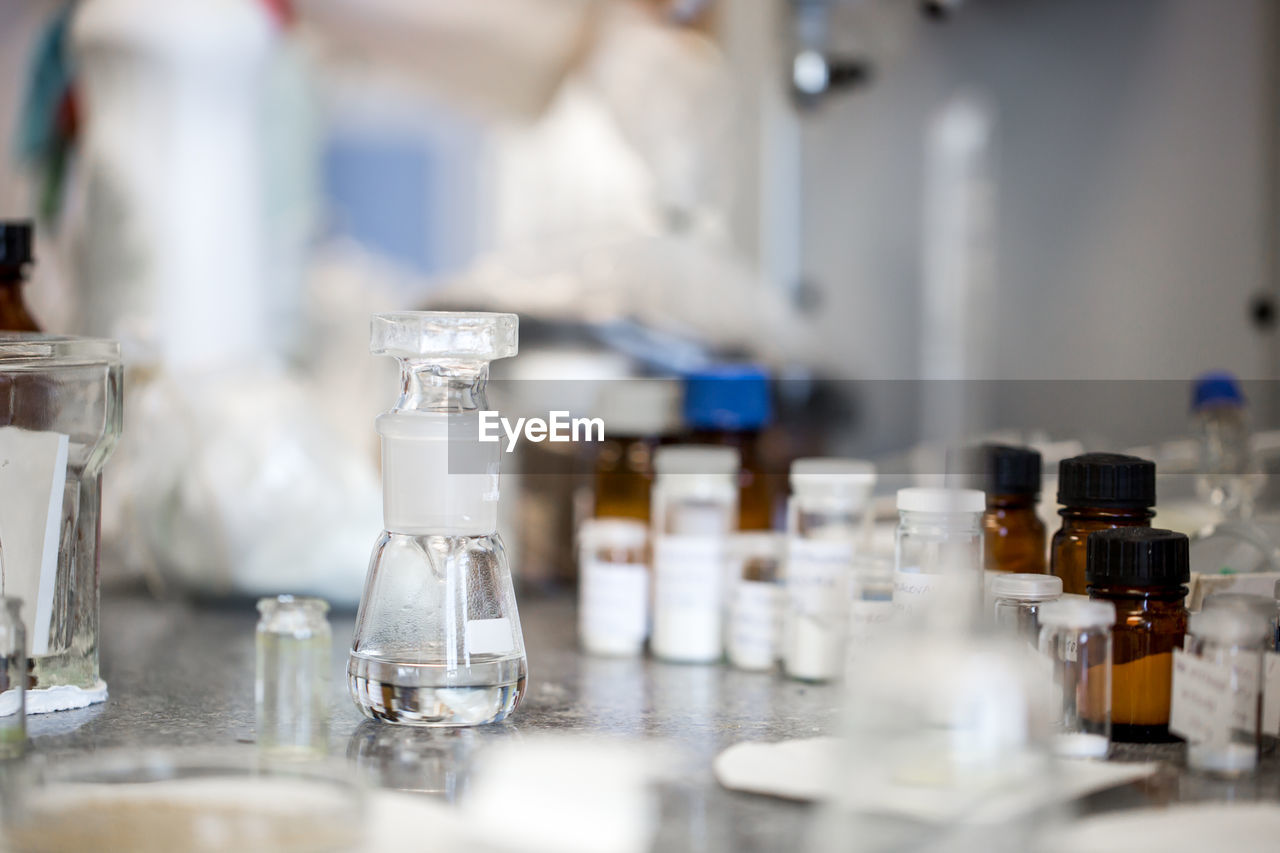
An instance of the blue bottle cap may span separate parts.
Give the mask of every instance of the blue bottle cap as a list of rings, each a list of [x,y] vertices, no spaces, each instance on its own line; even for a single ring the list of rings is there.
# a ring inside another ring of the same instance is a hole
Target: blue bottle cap
[[[721,364],[693,371],[686,378],[683,412],[686,422],[695,429],[714,429],[738,431],[756,429],[766,425],[773,415],[768,372],[762,366],[751,364]]]
[[[1192,411],[1198,411],[1209,406],[1243,406],[1245,402],[1244,396],[1234,375],[1227,371],[1210,371],[1195,379],[1193,390]]]

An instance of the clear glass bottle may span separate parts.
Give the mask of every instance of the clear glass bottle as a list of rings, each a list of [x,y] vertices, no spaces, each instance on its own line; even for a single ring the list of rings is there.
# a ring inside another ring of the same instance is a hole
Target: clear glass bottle
[[[654,614],[651,650],[658,658],[675,662],[717,662],[723,655],[723,617],[728,539],[737,526],[739,454],[732,448],[697,445],[673,445],[659,448],[655,456],[656,477],[652,503],[654,586]]]
[[[1192,401],[1193,429],[1198,445],[1197,492],[1201,498],[1222,511],[1224,517],[1249,517],[1255,479],[1249,475],[1256,473],[1251,449],[1245,397],[1234,375],[1226,371],[1213,371],[1198,377],[1193,386]]]
[[[1225,675],[1230,693],[1230,715],[1215,721],[1220,723],[1209,739],[1189,741],[1187,748],[1187,764],[1191,768],[1225,776],[1233,776],[1252,772],[1257,768],[1260,746],[1260,688],[1263,676],[1263,654],[1269,643],[1271,627],[1267,620],[1254,610],[1220,607],[1191,614],[1186,645],[1187,653],[1212,663]]]
[[[1052,745],[1054,753],[1066,758],[1106,758],[1109,749],[1111,733],[1112,665],[1112,631],[1116,618],[1114,603],[1073,597],[1044,603],[1040,610],[1038,647],[1051,663],[1053,672],[1051,712],[1056,715]]]
[[[1130,527],[1093,532],[1088,541],[1088,590],[1090,598],[1112,602],[1116,609],[1116,625],[1113,636],[1112,707],[1112,738],[1117,741],[1146,743],[1178,740],[1168,732],[1174,649],[1182,647],[1189,617],[1184,604],[1190,573],[1188,563],[1188,540],[1185,535],[1166,530]]]
[[[25,750],[26,736],[26,722],[25,693],[29,674],[24,625],[21,614],[22,600],[11,597],[0,597],[0,760],[20,757]]]
[[[830,680],[842,674],[845,663],[843,651],[850,595],[849,587],[856,547],[865,540],[867,506],[877,478],[873,464],[859,460],[814,458],[798,460],[792,464],[790,478],[793,494],[788,504],[786,580],[787,608],[784,623],[784,670],[790,677],[812,681]]]
[[[327,751],[328,733],[330,670],[332,646],[331,629],[327,619],[328,603],[321,598],[282,595],[259,599],[257,606],[260,616],[256,631],[256,660],[255,701],[258,743],[263,750],[274,752],[323,755]]]
[[[1057,503],[1064,505],[1059,512],[1064,521],[1052,539],[1050,553],[1050,572],[1063,580],[1064,594],[1086,594],[1087,539],[1095,531],[1121,527],[1149,527],[1154,514],[1151,508],[1155,505],[1155,464],[1137,457],[1110,453],[1088,453],[1060,461]]]
[[[947,626],[966,627],[975,624],[982,607],[984,586],[981,518],[987,505],[982,491],[964,489],[906,488],[898,491],[899,520],[895,541],[894,607],[899,617],[914,623],[925,623],[934,628]]]
[[[772,670],[781,654],[782,612],[782,571],[784,539],[780,534],[764,531],[750,531],[734,534],[729,542],[731,571],[728,598],[726,642],[729,662],[737,668],[752,671]]]
[[[867,657],[875,654],[880,645],[891,635],[891,622],[895,612],[893,604],[894,576],[894,558],[892,554],[874,553],[863,549],[854,555],[850,586],[849,613],[845,644],[845,675],[850,684],[856,684],[855,671]]]
[[[579,530],[579,638],[584,650],[592,654],[611,656],[635,656],[641,654],[648,634],[649,614],[649,572],[647,563],[648,531],[644,523],[633,519],[610,518],[585,520]]]
[[[1033,646],[1037,644],[1039,636],[1038,614],[1043,604],[1062,598],[1062,580],[1056,576],[1041,574],[1002,573],[992,580],[991,591],[994,598],[994,619],[998,628],[1026,640]]]
[[[385,527],[373,551],[358,616],[348,668],[349,691],[358,708],[371,718],[409,725],[436,726],[477,725],[505,719],[516,707],[524,693],[527,671],[525,651],[509,566],[497,528],[499,443],[480,441],[480,412],[488,409],[485,391],[490,360],[516,355],[517,317],[509,314],[433,312],[404,312],[373,316],[370,351],[400,359],[402,394],[392,410],[377,417],[377,429],[381,436]]]

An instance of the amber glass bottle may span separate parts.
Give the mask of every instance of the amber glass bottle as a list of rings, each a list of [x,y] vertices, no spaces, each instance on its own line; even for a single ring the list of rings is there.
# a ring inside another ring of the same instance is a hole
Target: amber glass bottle
[[[1062,527],[1053,535],[1050,553],[1050,572],[1063,580],[1064,594],[1086,594],[1086,543],[1088,535],[1099,530],[1124,527],[1149,527],[1154,514],[1151,508],[1155,505],[1155,466],[1152,462],[1131,456],[1107,453],[1088,453],[1061,461],[1059,469],[1058,502],[1064,506],[1059,512],[1063,519]]]
[[[33,260],[32,243],[32,224],[26,221],[0,221],[0,331],[39,332],[40,328],[30,314],[24,302],[22,290],[26,280],[27,272]]]
[[[1046,529],[1036,510],[1042,480],[1042,458],[1037,451],[1027,448],[990,444],[977,448],[982,475],[978,483],[986,494],[987,507],[982,520],[984,539],[984,565],[987,570],[1009,573],[1042,574],[1046,572]]]
[[[672,437],[679,430],[681,385],[674,379],[627,379],[611,381],[602,388],[597,404],[598,411],[607,426],[606,439],[599,444],[593,465],[594,517],[633,519],[648,523],[650,519],[650,498],[654,477],[652,463],[653,454],[661,442]]]
[[[1117,611],[1113,636],[1112,709],[1112,739],[1117,741],[1150,743],[1179,740],[1168,731],[1171,698],[1173,650],[1182,646],[1188,623],[1188,613],[1184,604],[1189,578],[1189,540],[1184,534],[1152,528],[1120,528],[1095,532],[1088,537],[1088,593],[1091,598],[1113,602]]]

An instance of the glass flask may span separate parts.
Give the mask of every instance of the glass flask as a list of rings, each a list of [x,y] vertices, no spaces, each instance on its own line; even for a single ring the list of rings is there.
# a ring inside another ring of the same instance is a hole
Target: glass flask
[[[325,600],[313,597],[281,595],[259,599],[257,606],[260,616],[256,631],[257,671],[255,685],[255,702],[259,744],[263,749],[284,753],[324,753],[327,749],[331,646],[331,629],[326,616],[330,606]]]
[[[497,529],[499,443],[480,441],[481,412],[488,409],[485,393],[489,361],[515,355],[517,348],[517,316],[508,314],[433,312],[405,312],[374,315],[371,326],[371,353],[400,359],[401,395],[393,409],[376,418],[381,437],[385,528],[374,548],[358,615],[348,670],[349,693],[362,712],[372,718],[405,725],[434,726],[478,725],[502,720],[514,710],[524,693],[527,671],[525,651],[507,557]]]
[[[25,690],[28,673],[24,631],[21,613],[22,603],[20,599],[0,596],[0,760],[20,757],[24,751],[26,739],[25,714]]]

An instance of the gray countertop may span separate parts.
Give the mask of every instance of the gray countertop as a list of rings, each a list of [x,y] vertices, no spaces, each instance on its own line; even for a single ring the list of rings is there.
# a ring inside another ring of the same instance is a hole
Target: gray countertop
[[[796,848],[810,822],[811,806],[725,790],[714,781],[710,763],[717,752],[736,742],[806,737],[829,732],[838,716],[841,694],[839,687],[791,682],[776,675],[741,672],[724,666],[681,666],[642,660],[591,658],[576,650],[573,602],[555,599],[528,599],[520,605],[531,672],[523,704],[506,724],[449,731],[409,729],[364,721],[346,696],[344,670],[352,617],[335,615],[330,753],[347,758],[362,777],[379,786],[431,792],[451,799],[465,788],[470,762],[488,743],[548,730],[658,738],[680,747],[687,772],[662,790],[660,835],[655,850],[775,850]],[[107,596],[102,605],[102,672],[111,692],[105,705],[29,718],[32,752],[58,756],[109,748],[252,743],[255,739],[253,698],[255,621],[253,605],[208,607],[129,596]],[[1088,798],[1085,811],[1200,799],[1280,799],[1280,760],[1268,754],[1258,775],[1236,782],[1219,782],[1180,770],[1181,747],[1118,747],[1120,760],[1168,760],[1169,769],[1142,783]]]

